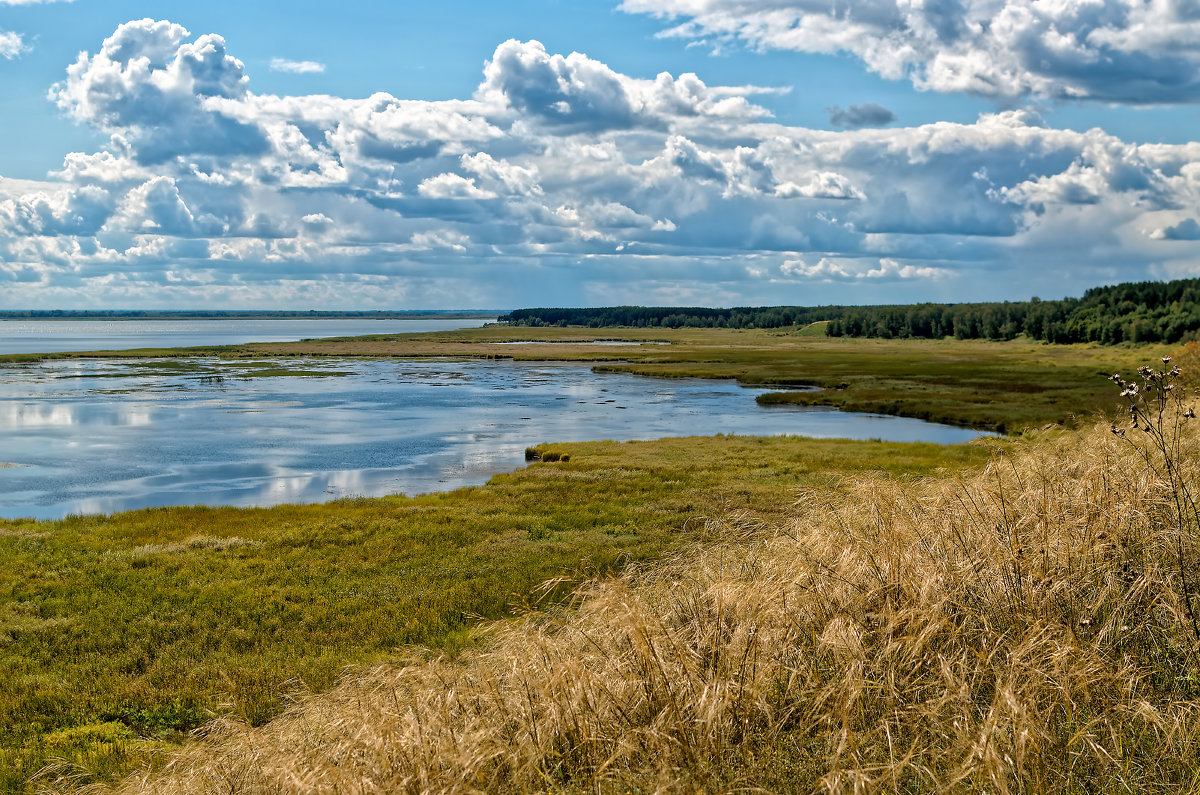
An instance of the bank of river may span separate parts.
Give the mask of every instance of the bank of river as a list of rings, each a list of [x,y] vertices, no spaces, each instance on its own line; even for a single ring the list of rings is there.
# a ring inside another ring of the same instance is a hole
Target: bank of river
[[[899,417],[845,413],[814,407],[760,407],[753,400],[758,391],[723,381],[649,378],[592,372],[588,365],[496,361],[300,360],[240,363],[191,360],[56,360],[0,368],[0,460],[14,466],[0,469],[0,517],[56,518],[73,513],[105,513],[149,506],[193,504],[253,506],[322,501],[346,496],[441,491],[485,482],[492,474],[524,465],[524,447],[546,441],[627,440],[713,434],[780,435],[957,443],[976,437],[978,432]]]

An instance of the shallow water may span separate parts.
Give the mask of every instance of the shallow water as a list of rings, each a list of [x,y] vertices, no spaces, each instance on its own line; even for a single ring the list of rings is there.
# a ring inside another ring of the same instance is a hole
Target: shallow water
[[[311,319],[95,320],[0,320],[0,354],[68,352],[72,351],[127,350],[150,347],[182,347],[241,344],[252,342],[285,342],[313,338],[441,331],[482,326],[492,319],[354,319],[318,318]]]
[[[909,419],[802,407],[760,407],[753,400],[758,391],[726,382],[593,373],[587,365],[498,361],[292,360],[236,364],[191,359],[178,362],[162,360],[58,361],[0,367],[0,462],[16,465],[0,468],[0,516],[54,518],[73,513],[104,513],[150,506],[193,504],[259,506],[296,502],[317,502],[347,496],[440,491],[485,482],[492,474],[522,467],[524,447],[540,443],[603,439],[626,440],[712,434],[795,435],[951,443],[973,439],[978,432]],[[310,375],[269,375],[281,365]]]

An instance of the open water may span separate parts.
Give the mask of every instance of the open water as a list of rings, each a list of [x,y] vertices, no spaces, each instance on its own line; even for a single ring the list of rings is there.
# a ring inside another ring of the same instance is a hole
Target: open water
[[[978,436],[976,431],[905,418],[840,412],[817,408],[757,406],[756,391],[725,382],[594,373],[587,365],[520,363],[508,361],[284,360],[238,364],[189,359],[53,361],[0,367],[0,516],[49,518],[156,506],[191,504],[257,506],[398,493],[416,494],[484,483],[492,474],[522,467],[526,445],[601,439],[626,440],[714,434],[795,435],[956,444]],[[307,374],[279,374],[279,366]]]
[[[185,347],[242,344],[252,342],[286,342],[313,338],[441,331],[481,326],[495,319],[369,319],[290,318],[284,319],[124,320],[0,320],[0,354],[111,350],[127,350],[150,347]]]

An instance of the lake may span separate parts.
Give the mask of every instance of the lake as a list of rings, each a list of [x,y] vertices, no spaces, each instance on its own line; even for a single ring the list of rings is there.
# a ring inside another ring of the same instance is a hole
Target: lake
[[[524,447],[540,443],[604,439],[627,440],[711,434],[792,435],[954,443],[976,438],[979,432],[905,418],[847,413],[812,407],[761,407],[753,400],[759,391],[727,382],[593,373],[588,365],[478,361],[331,360],[322,358],[229,363],[206,359],[164,360],[69,360],[0,366],[0,517],[58,518],[70,514],[105,513],[150,506],[194,504],[256,506],[397,493],[416,494],[484,483],[492,474],[524,466]]]
[[[242,344],[252,342],[286,342],[309,338],[428,332],[479,327],[495,318],[444,319],[440,318],[406,319],[305,318],[299,319],[101,320],[0,320],[0,354],[69,352],[73,351],[126,350],[149,347],[185,347]]]

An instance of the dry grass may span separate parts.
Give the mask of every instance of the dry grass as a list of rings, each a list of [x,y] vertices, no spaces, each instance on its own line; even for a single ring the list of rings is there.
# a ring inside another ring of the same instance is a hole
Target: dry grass
[[[222,722],[164,767],[122,784],[128,793],[655,792],[755,790],[853,792],[1200,792],[1200,686],[1196,639],[1185,609],[1179,568],[1198,562],[1195,527],[1174,509],[1169,486],[1144,465],[1131,440],[1112,435],[1107,424],[1082,432],[1055,432],[1005,445],[985,471],[970,478],[941,478],[906,484],[883,477],[864,480],[842,495],[802,493],[791,526],[770,529],[738,516],[709,526],[710,540],[668,560],[587,585],[572,609],[546,611],[495,626],[478,646],[455,660],[429,657],[355,673],[332,692],[302,698],[284,716],[261,728]],[[1178,453],[1190,473],[1198,460],[1196,437],[1189,426]]]

